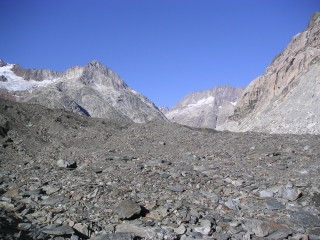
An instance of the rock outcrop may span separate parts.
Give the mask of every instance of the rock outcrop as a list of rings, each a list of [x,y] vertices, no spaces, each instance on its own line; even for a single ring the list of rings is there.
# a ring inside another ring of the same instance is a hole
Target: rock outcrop
[[[320,134],[320,128],[319,122],[320,114],[319,106],[320,98],[320,13],[315,13],[310,20],[307,29],[293,37],[287,47],[279,54],[278,54],[267,68],[264,74],[253,80],[250,84],[244,91],[234,110],[234,114],[229,118],[228,122],[219,127],[220,130],[227,129],[233,131],[259,131],[275,133],[305,133]]]
[[[216,126],[222,124],[233,112],[234,107],[237,101],[241,95],[243,88],[234,88],[229,85],[223,86],[218,85],[213,89],[200,91],[198,92],[193,92],[189,94],[185,97],[177,104],[170,109],[170,111],[165,114],[168,119],[175,122],[185,125],[196,127],[216,128]]]
[[[54,108],[63,109],[87,116],[113,119],[123,121],[132,121],[140,123],[147,122],[153,120],[167,120],[161,112],[149,99],[133,90],[114,72],[97,61],[92,61],[83,67],[77,66],[72,67],[64,72],[59,72],[48,70],[25,69],[18,65],[7,64],[1,60],[0,67],[0,73],[2,81],[0,81],[0,98],[4,99],[43,105],[49,108],[56,109]]]

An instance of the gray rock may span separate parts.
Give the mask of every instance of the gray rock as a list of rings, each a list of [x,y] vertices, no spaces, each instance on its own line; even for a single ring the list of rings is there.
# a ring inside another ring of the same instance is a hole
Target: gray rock
[[[276,226],[276,224],[272,224],[268,222],[255,219],[253,219],[247,223],[247,228],[251,230],[256,236],[261,237],[263,237],[267,236],[272,233],[278,230]]]
[[[114,210],[117,212],[121,220],[122,219],[129,219],[135,217],[136,217],[140,214],[141,210],[141,207],[135,202],[131,200],[125,200],[121,202],[120,202]]]
[[[178,185],[174,186],[167,186],[167,188],[166,189],[171,191],[174,192],[183,192],[184,190],[184,188],[182,186]]]
[[[268,239],[273,240],[280,240],[285,239],[294,232],[290,229],[280,229],[267,236]]]
[[[307,232],[311,235],[312,235],[320,237],[320,228],[318,227],[316,228],[311,229]]]
[[[286,208],[285,205],[284,205],[276,200],[275,199],[271,199],[271,200],[266,201],[266,204],[267,208],[277,210],[284,209]]]
[[[317,217],[313,215],[308,212],[304,211],[296,211],[298,212],[293,212],[289,215],[291,215],[291,221],[292,221],[297,224],[304,227],[319,227],[320,225],[320,219]]]
[[[268,198],[273,197],[273,192],[271,192],[266,190],[262,190],[261,192],[260,190],[260,197],[263,198]]]
[[[95,240],[133,240],[135,238],[135,234],[134,233],[126,232],[120,232],[116,233],[108,234],[101,235],[90,239]]]
[[[24,230],[22,231],[26,231],[30,229],[32,225],[31,223],[19,223],[18,226],[18,228]]]
[[[71,240],[79,240],[79,236],[78,236],[74,234],[73,233],[70,239]]]
[[[181,173],[179,172],[171,172],[170,170],[170,174],[172,178],[177,178],[181,176]]]
[[[47,186],[42,189],[46,191],[46,194],[50,195],[60,190],[60,187]]]
[[[0,60],[0,67],[8,66],[6,65],[8,64],[1,59]]]
[[[0,201],[0,208],[2,208],[8,210],[9,210],[9,211],[14,209],[14,204],[12,204],[6,201]]]
[[[174,228],[174,232],[180,235],[183,235],[186,231],[187,230],[185,226],[182,224],[177,228]]]
[[[184,160],[196,161],[200,159],[200,158],[191,152],[186,152],[188,153],[184,153],[183,152],[182,157]]]
[[[196,171],[202,171],[206,170],[206,167],[204,166],[193,165],[193,169]]]
[[[213,191],[211,192],[201,191],[201,194],[206,197],[208,198],[213,202],[218,202],[220,200],[220,196],[214,192]]]
[[[64,200],[65,196],[61,195],[55,195],[57,196],[53,196],[48,198],[41,201],[40,204],[45,205],[53,205],[57,203],[62,202]]]
[[[196,216],[191,215],[189,223],[190,222],[192,224],[197,224],[198,220],[198,217]]]
[[[225,201],[225,205],[229,208],[235,211],[239,211],[240,209],[239,205],[239,201],[236,199],[229,199],[226,203]]]
[[[298,189],[290,187],[281,187],[278,192],[278,197],[284,198],[289,200],[292,201],[296,200],[301,194],[301,191]]]
[[[320,207],[320,193],[315,193],[312,199],[315,206],[316,207]]]
[[[8,80],[5,76],[1,75],[0,78],[0,82],[7,82]]]
[[[246,186],[244,189],[247,191],[251,191],[259,188],[256,186]]]
[[[89,229],[87,228],[89,227],[84,224],[78,223],[77,223],[73,225],[73,228],[82,234],[87,237],[91,237],[89,236],[91,235]]]
[[[65,168],[76,168],[77,166],[77,165],[76,161],[75,161],[71,159],[61,159],[57,161],[57,163],[58,167]]]
[[[67,226],[63,226],[55,224],[51,225],[50,225],[44,228],[42,228],[42,232],[47,234],[54,235],[63,235],[70,234],[70,235],[74,233],[74,231],[71,227]]]
[[[212,222],[210,218],[210,220],[206,219],[202,219],[200,223],[201,226],[210,226],[211,227],[212,226]]]
[[[242,186],[244,182],[243,180],[235,180],[231,182],[233,185],[238,186]]]
[[[208,235],[209,235],[212,229],[211,230],[211,225],[204,225],[206,226],[198,227],[194,228],[194,231],[202,234],[203,235],[207,236]]]
[[[152,228],[148,227],[144,227],[139,224],[129,223],[123,223],[119,225],[117,225],[116,233],[126,233],[131,232],[129,233],[134,233],[136,237],[138,237],[148,239],[158,239],[157,236],[157,232],[155,232]]]

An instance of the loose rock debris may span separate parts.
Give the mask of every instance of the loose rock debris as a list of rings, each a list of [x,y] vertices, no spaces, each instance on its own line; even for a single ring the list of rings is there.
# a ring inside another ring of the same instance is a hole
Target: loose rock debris
[[[145,124],[119,123],[97,118],[88,118],[60,110],[50,110],[40,106],[0,101],[0,229],[0,239],[197,239],[320,239],[320,173],[320,135],[273,135],[262,133],[246,133],[218,132],[211,129],[198,129],[167,122],[152,122]]]

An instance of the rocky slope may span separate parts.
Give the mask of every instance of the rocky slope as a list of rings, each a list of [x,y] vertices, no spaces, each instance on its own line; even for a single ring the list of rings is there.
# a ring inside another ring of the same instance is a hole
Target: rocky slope
[[[204,239],[231,240],[267,239],[320,240],[320,148],[320,137],[316,135],[272,135],[264,133],[248,133],[218,132],[212,129],[197,129],[165,121],[151,122],[146,124],[124,123],[103,119],[91,118],[60,110],[51,110],[40,106],[0,100],[0,239],[76,239],[109,240],[156,239],[176,240]]]
[[[320,108],[319,110],[320,97],[320,13],[315,13],[310,20],[307,29],[293,37],[285,49],[279,54],[278,54],[267,68],[264,74],[255,79],[244,91],[235,108],[234,113],[226,124],[222,125],[217,129],[227,129],[233,131],[258,131],[280,133],[305,133],[320,134],[320,128],[319,120],[320,116]]]
[[[69,69],[65,72],[58,72],[50,70],[45,70],[25,69],[17,64],[13,65],[0,61],[0,74],[2,77],[0,83],[0,97],[4,99],[43,105],[52,109],[56,108],[68,110],[83,115],[94,117],[100,117],[124,121],[145,122],[153,120],[166,120],[165,116],[155,107],[155,105],[144,96],[134,91],[114,72],[95,60],[82,67],[76,66]]]
[[[215,128],[219,125],[223,123],[233,112],[234,107],[237,101],[241,95],[243,88],[234,88],[229,85],[223,86],[218,85],[213,89],[200,91],[198,92],[192,92],[182,99],[179,103],[172,107],[169,112],[165,113],[166,117],[171,121],[190,126],[196,127],[200,127]]]

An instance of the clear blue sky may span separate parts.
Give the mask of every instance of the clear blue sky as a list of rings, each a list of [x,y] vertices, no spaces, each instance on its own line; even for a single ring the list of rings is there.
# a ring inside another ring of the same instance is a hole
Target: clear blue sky
[[[157,105],[171,107],[190,92],[213,88],[217,85],[247,86],[253,79],[262,74],[275,55],[282,51],[294,35],[305,29],[312,14],[320,9],[320,0],[44,0],[0,0],[0,58],[9,63],[18,63],[26,68],[40,68],[64,71],[74,65],[84,65],[93,60],[97,60],[119,74],[130,87],[146,96]]]

